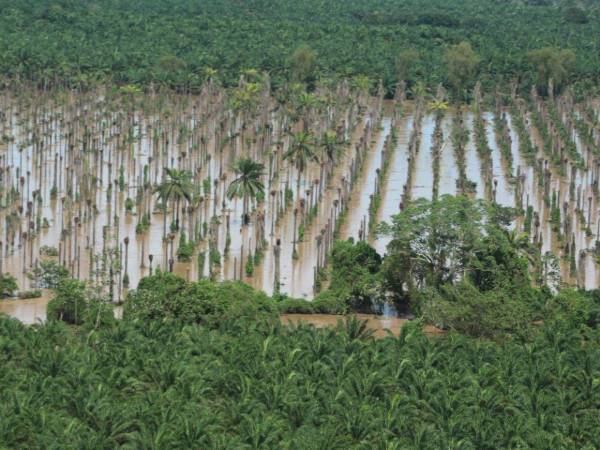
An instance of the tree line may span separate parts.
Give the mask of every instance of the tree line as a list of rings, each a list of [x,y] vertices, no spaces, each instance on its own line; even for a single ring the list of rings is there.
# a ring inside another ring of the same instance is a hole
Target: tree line
[[[41,2],[3,0],[0,4],[2,9],[0,43],[0,73],[10,80],[32,80],[41,86],[59,85],[86,86],[105,81],[143,86],[163,85],[182,90],[198,88],[208,76],[218,78],[227,86],[236,86],[240,72],[251,68],[271,73],[274,88],[298,78],[306,80],[366,76],[374,82],[381,78],[388,93],[392,94],[398,81],[405,80],[411,87],[419,81],[430,87],[440,83],[461,90],[476,77],[489,86],[517,79],[528,86],[552,75],[557,83],[577,82],[583,90],[596,85],[600,71],[599,9],[591,2],[575,6],[570,2],[502,2],[494,0],[437,0],[401,2],[386,0],[363,2],[358,0],[325,2],[311,0],[298,4],[289,0],[245,2],[208,0],[199,4],[185,0],[129,2],[100,0],[92,4],[79,0]]]

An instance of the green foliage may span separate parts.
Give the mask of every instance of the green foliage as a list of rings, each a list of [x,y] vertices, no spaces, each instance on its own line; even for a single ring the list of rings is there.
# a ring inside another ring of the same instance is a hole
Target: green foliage
[[[296,314],[311,314],[315,312],[314,302],[306,300],[300,299],[290,298],[286,298],[277,303],[278,308],[281,313]]]
[[[58,285],[55,290],[53,298],[49,302],[47,306],[47,316],[48,320],[59,320],[74,325],[79,325],[87,323],[97,328],[102,325],[112,324],[115,321],[111,306],[99,299],[93,299],[88,296],[84,282],[72,279],[63,279]]]
[[[459,99],[464,98],[466,91],[473,80],[476,73],[476,68],[480,61],[479,57],[474,51],[468,42],[462,42],[451,47],[447,48],[444,54],[444,62],[446,66],[449,83],[454,88],[455,92]]]
[[[285,201],[288,206],[293,200],[293,196],[294,196],[292,188],[286,187],[285,192]]]
[[[2,31],[0,73],[14,79],[33,80],[40,85],[67,84],[71,86],[89,86],[108,79],[125,86],[147,86],[151,83],[179,89],[197,89],[203,80],[210,78],[229,86],[237,86],[240,73],[249,68],[270,72],[273,85],[278,87],[293,79],[367,76],[372,80],[381,79],[390,93],[400,77],[421,79],[431,87],[446,79],[443,49],[464,41],[469,41],[481,58],[481,77],[494,83],[508,82],[518,73],[526,83],[531,79],[525,55],[535,47],[569,45],[578,55],[572,78],[579,80],[595,80],[600,73],[600,54],[591,50],[597,48],[600,22],[598,8],[551,1],[446,0],[402,1],[382,0],[280,1],[275,4],[263,1],[241,3],[231,0],[209,0],[197,3],[186,0],[147,0],[143,4],[98,0],[92,5],[82,0],[33,3],[27,0],[4,1],[0,27]],[[400,72],[395,60],[414,62],[412,50],[419,53],[419,61],[413,66],[402,63]],[[66,44],[55,46],[54,41]]]
[[[41,256],[53,257],[57,257],[59,252],[57,248],[52,246],[51,246],[44,245],[40,247],[39,252]]]
[[[16,279],[12,275],[8,274],[0,274],[0,298],[11,297],[14,292],[18,290],[18,285]]]
[[[576,56],[572,50],[568,49],[560,50],[550,47],[545,47],[541,49],[532,51],[527,54],[527,59],[533,66],[537,74],[536,82],[541,89],[543,94],[548,87],[549,80],[552,79],[556,87],[560,87],[562,83],[566,81],[571,71],[575,64]]]
[[[272,316],[276,310],[275,304],[264,293],[255,291],[249,286],[240,282],[230,282],[218,283],[203,279],[197,282],[191,283],[170,273],[157,271],[155,275],[144,278],[140,281],[137,289],[128,293],[124,306],[124,319],[131,319],[135,318],[147,321],[160,320],[175,321],[185,323],[200,323],[212,328],[217,328],[223,323],[233,322],[246,318],[251,319]]]
[[[191,261],[192,256],[194,251],[195,245],[193,241],[188,241],[185,233],[183,231],[180,236],[179,245],[177,251],[177,257],[178,261],[187,262]]]
[[[242,198],[246,201],[250,198],[255,198],[259,192],[264,192],[264,185],[261,179],[264,174],[264,165],[251,159],[243,156],[236,161],[232,168],[238,177],[231,182],[227,190],[227,196],[230,200],[235,197]]]
[[[395,63],[396,74],[399,81],[407,81],[415,79],[415,66],[419,63],[421,56],[416,49],[406,49],[399,52],[396,58]]]
[[[32,271],[33,272],[27,274],[32,281],[33,286],[36,288],[48,288],[52,289],[57,287],[61,281],[69,277],[69,272],[67,268],[56,261],[48,260],[41,260],[38,267],[37,265]]]
[[[290,65],[291,67],[292,77],[294,81],[305,83],[314,83],[316,70],[317,58],[316,52],[306,45],[300,45],[294,52],[291,57]]]
[[[245,272],[248,277],[252,276],[254,272],[254,260],[251,251],[246,260],[245,267]]]
[[[118,177],[119,188],[120,192],[123,192],[125,189],[125,168],[122,166],[120,166],[119,169],[119,179]]]
[[[125,209],[127,213],[131,213],[133,210],[135,206],[134,200],[129,197],[125,200]]]
[[[169,201],[176,201],[178,206],[180,201],[185,200],[191,203],[193,190],[192,175],[189,171],[169,168],[164,169],[166,177],[163,180],[160,185],[155,188],[154,192],[158,194],[158,200],[163,203],[163,207],[166,208]],[[171,224],[174,231],[178,230],[179,226],[178,220],[179,216],[179,209],[177,206],[177,218],[175,223]]]
[[[466,271],[469,278],[477,288],[483,291],[490,291],[503,288],[523,296],[529,291],[531,284],[527,258],[520,253],[520,248],[509,240],[509,236],[505,231],[495,227],[488,227],[485,234],[476,241],[473,246],[471,256],[468,262]]]
[[[392,224],[382,223],[378,233],[393,237],[388,246],[389,258],[386,262],[384,272],[389,286],[401,287],[400,283],[423,285],[428,284],[438,285],[455,280],[464,270],[476,240],[482,235],[486,210],[482,202],[470,200],[466,195],[456,197],[445,195],[433,202],[421,198],[407,205],[401,213],[392,217]]]
[[[328,290],[318,294],[314,300],[316,312],[337,313],[343,313],[349,310],[359,312],[373,312],[383,300],[379,274],[382,258],[367,242],[361,241],[356,243],[351,239],[347,241],[336,241],[331,253],[331,282]]]
[[[40,298],[42,295],[42,291],[39,289],[34,289],[32,290],[20,291],[18,294],[19,299],[27,299]]]
[[[453,330],[476,337],[496,338],[510,335],[514,337],[527,338],[532,332],[534,313],[534,304],[514,294],[510,289],[497,289],[486,291],[482,291],[467,281],[462,281],[454,285],[445,285],[437,289],[425,289],[420,295],[420,308],[424,318],[429,322],[441,328]]]
[[[584,24],[590,22],[586,12],[581,8],[577,6],[572,6],[567,8],[564,12],[564,17],[565,21],[576,24]]]
[[[140,221],[136,225],[136,234],[143,234],[147,232],[150,226],[150,221],[149,214],[144,214],[140,217]]]
[[[74,332],[56,321],[31,328],[6,318],[0,318],[2,385],[0,396],[0,448],[42,448],[52,446],[63,448],[315,448],[424,449],[471,448],[599,448],[597,406],[600,401],[600,337],[580,322],[568,322],[552,327],[543,324],[530,344],[509,340],[500,344],[453,334],[432,338],[423,335],[418,322],[405,325],[400,337],[374,340],[360,321],[352,320],[332,330],[258,322],[241,323],[232,332],[191,324],[125,321],[87,333]]]
[[[87,312],[88,302],[87,303],[85,284],[81,281],[70,279],[64,279],[56,287],[54,296],[47,305],[47,316],[48,320],[61,320],[71,324],[78,325],[84,323],[84,318]]]
[[[299,172],[304,172],[309,162],[318,162],[319,158],[316,152],[314,138],[310,133],[302,131],[292,134],[292,143],[284,155],[284,159],[291,161]]]

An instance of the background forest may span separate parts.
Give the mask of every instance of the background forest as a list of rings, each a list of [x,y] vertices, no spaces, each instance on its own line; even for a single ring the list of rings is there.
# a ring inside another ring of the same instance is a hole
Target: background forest
[[[505,0],[375,0],[366,2],[358,0],[247,0],[164,1],[78,0],[45,1],[31,0],[1,0],[0,5],[0,72],[7,77],[34,80],[42,84],[67,82],[73,85],[87,85],[99,80],[145,85],[151,82],[176,87],[199,87],[207,74],[216,75],[227,85],[235,85],[242,70],[251,68],[270,72],[274,88],[288,80],[293,72],[292,56],[299,46],[308,45],[316,55],[315,64],[309,75],[335,78],[365,75],[372,80],[382,79],[388,92],[392,92],[399,78],[407,80],[410,86],[417,79],[430,86],[450,82],[444,58],[446,48],[467,41],[481,59],[477,69],[484,86],[519,78],[527,86],[537,75],[528,52],[548,47],[573,49],[576,57],[568,79],[588,88],[598,80],[600,73],[600,6],[594,1],[579,2],[542,0],[509,1]]]

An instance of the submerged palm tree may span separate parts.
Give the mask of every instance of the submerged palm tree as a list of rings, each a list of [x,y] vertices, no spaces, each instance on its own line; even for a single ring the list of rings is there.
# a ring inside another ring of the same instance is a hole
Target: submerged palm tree
[[[292,161],[298,171],[297,184],[297,189],[299,192],[300,179],[301,175],[310,161],[316,162],[320,161],[315,151],[314,142],[313,138],[310,133],[304,132],[299,132],[292,135],[292,143],[289,149],[284,155],[284,159],[288,159]]]
[[[340,156],[344,149],[343,143],[339,141],[337,134],[333,131],[329,130],[325,131],[321,138],[320,142],[320,146],[327,161],[329,166],[329,169],[333,168],[337,158]]]
[[[189,202],[192,200],[193,187],[192,180],[192,175],[189,171],[165,168],[165,172],[166,176],[163,180],[160,185],[155,188],[155,193],[158,193],[159,200],[163,202],[163,228],[164,226],[163,238],[166,238],[166,215],[168,202],[176,200],[176,211],[175,228],[179,230],[179,219],[180,201],[183,199]]]
[[[260,193],[264,193],[264,185],[261,179],[264,174],[264,165],[248,157],[241,157],[233,164],[232,168],[238,176],[230,184],[227,190],[227,196],[230,200],[235,197],[239,198],[243,198],[243,216],[244,224],[249,223],[248,208],[249,198],[255,198]]]

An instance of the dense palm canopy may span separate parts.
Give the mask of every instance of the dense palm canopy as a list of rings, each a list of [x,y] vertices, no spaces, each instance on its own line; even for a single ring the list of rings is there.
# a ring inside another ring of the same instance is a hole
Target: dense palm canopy
[[[270,322],[220,321],[213,326],[181,325],[170,320],[148,323],[127,321],[92,331],[74,333],[59,322],[27,328],[16,321],[0,318],[3,351],[0,355],[0,446],[10,448],[39,448],[51,445],[66,448],[273,448],[418,448],[429,449],[460,448],[597,448],[600,444],[597,428],[600,399],[600,343],[597,330],[557,323],[545,327],[529,345],[509,341],[502,345],[455,335],[428,339],[416,326],[408,326],[400,337],[374,341],[359,323],[351,322],[335,331],[302,327],[290,329]]]
[[[413,0],[399,2],[395,0],[308,0],[300,2],[289,0],[244,2],[216,0],[193,2],[186,0],[149,0],[131,3],[113,0],[98,0],[92,5],[82,0],[43,2],[24,0],[2,0],[0,4],[3,13],[0,18],[0,73],[9,77],[37,81],[42,85],[66,83],[73,85],[89,84],[110,79],[117,83],[147,85],[151,83],[180,88],[198,88],[206,78],[219,79],[228,86],[237,86],[240,72],[251,67],[271,73],[274,87],[294,79],[310,82],[312,78],[367,75],[374,82],[382,78],[387,91],[392,91],[399,77],[406,78],[410,85],[421,78],[430,87],[442,82],[450,83],[444,62],[444,50],[465,40],[481,58],[477,70],[490,85],[509,81],[518,75],[526,83],[534,82],[538,70],[527,57],[528,52],[546,47],[571,48],[576,56],[570,80],[595,81],[600,75],[600,54],[596,50],[600,42],[600,12],[595,1],[580,2],[536,0],[514,1],[480,0]]]

